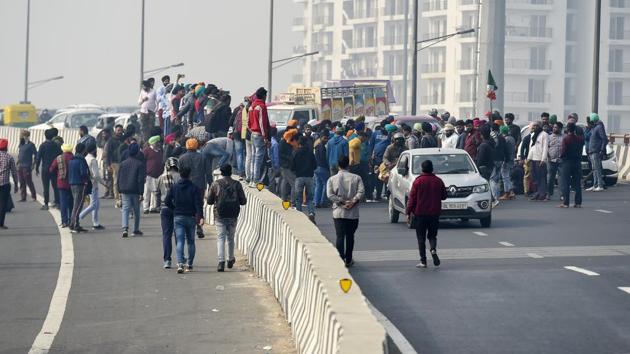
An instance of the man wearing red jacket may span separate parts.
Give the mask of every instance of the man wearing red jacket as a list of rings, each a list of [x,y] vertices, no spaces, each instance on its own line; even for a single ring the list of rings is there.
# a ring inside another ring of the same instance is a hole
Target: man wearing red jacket
[[[416,234],[418,242],[421,261],[416,267],[421,268],[427,268],[425,241],[429,238],[430,250],[434,264],[437,268],[441,263],[436,251],[437,243],[437,236],[439,224],[439,217],[441,213],[441,201],[447,199],[447,192],[443,181],[433,173],[433,163],[429,160],[422,162],[422,174],[416,178],[412,186],[409,196],[406,213],[409,217],[413,216],[413,226],[416,230]]]
[[[266,147],[267,147],[270,141],[270,126],[267,109],[265,102],[267,95],[267,91],[261,87],[256,91],[255,96],[256,97],[249,111],[248,124],[248,128],[251,133],[253,161],[253,169],[252,178],[249,186],[254,187],[263,180],[263,175],[262,171]]]

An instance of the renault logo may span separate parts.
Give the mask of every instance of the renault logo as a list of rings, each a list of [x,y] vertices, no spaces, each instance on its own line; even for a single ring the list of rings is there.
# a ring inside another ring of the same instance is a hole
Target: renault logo
[[[449,191],[451,194],[455,194],[457,191],[457,187],[453,186],[451,186],[450,188],[449,186]]]

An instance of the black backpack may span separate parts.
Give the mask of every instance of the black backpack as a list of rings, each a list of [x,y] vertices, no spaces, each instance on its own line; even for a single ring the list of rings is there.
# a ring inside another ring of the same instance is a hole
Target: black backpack
[[[216,205],[218,217],[223,218],[235,218],[239,216],[240,210],[240,206],[238,194],[237,183],[239,182],[233,181],[231,182],[223,180],[218,182],[219,189],[218,194]]]

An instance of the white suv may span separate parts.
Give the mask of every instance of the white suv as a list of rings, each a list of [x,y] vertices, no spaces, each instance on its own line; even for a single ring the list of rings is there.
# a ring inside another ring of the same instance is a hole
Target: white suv
[[[408,198],[413,182],[421,173],[421,163],[426,160],[432,160],[434,168],[434,173],[443,180],[447,190],[448,196],[446,200],[442,202],[442,208],[441,219],[461,219],[465,221],[469,219],[479,219],[482,227],[490,227],[492,210],[491,201],[491,194],[488,182],[481,176],[474,163],[466,151],[458,149],[425,148],[403,151],[396,166],[390,173],[388,188],[390,193],[388,210],[390,222],[394,223],[398,222],[400,213],[405,213]]]

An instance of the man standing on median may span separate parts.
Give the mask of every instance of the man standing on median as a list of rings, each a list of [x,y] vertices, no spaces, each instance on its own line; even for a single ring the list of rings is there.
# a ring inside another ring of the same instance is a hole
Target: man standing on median
[[[241,183],[231,178],[232,172],[232,165],[226,164],[220,167],[222,178],[212,183],[207,201],[208,205],[213,205],[215,218],[215,222],[218,234],[217,240],[218,258],[218,272],[224,272],[225,266],[225,244],[227,239],[228,247],[228,260],[227,264],[228,268],[232,268],[235,262],[234,251],[234,239],[238,216],[240,212],[240,207],[246,204],[247,200],[242,187]]]
[[[193,264],[196,251],[195,242],[195,229],[197,225],[203,225],[202,192],[191,180],[191,169],[186,166],[179,167],[179,172],[181,179],[171,187],[165,199],[165,204],[173,211],[174,219],[174,225],[176,240],[176,249],[178,265],[177,273],[190,272],[193,270]],[[184,246],[185,242],[188,246],[188,257],[184,258]]]
[[[439,217],[441,213],[441,202],[447,198],[447,192],[443,181],[433,173],[433,165],[430,160],[426,160],[421,164],[422,174],[416,178],[412,186],[409,196],[406,213],[411,219],[412,227],[416,229],[416,234],[419,246],[420,262],[416,267],[421,268],[427,268],[426,251],[426,247],[425,243],[427,238],[429,239],[430,249],[434,264],[437,268],[441,263],[436,251],[437,243],[437,236],[439,225]]]
[[[140,149],[137,143],[133,142],[128,148],[129,158],[125,159],[120,165],[120,169],[118,173],[118,177],[117,186],[122,199],[122,227],[123,231],[122,238],[128,237],[129,216],[131,208],[133,210],[134,220],[134,225],[133,236],[140,236],[144,234],[140,231],[140,198],[143,194],[146,175],[146,171],[145,164],[138,155],[140,154]]]
[[[340,256],[345,263],[346,267],[351,267],[354,263],[352,256],[354,245],[354,235],[358,227],[359,221],[359,203],[365,195],[364,186],[360,177],[347,171],[349,164],[349,158],[346,156],[341,156],[338,160],[338,173],[328,179],[327,186],[327,196],[332,203],[333,217],[336,234],[336,246]]]

